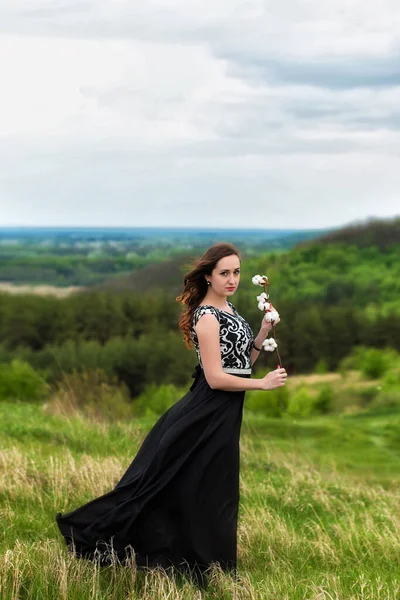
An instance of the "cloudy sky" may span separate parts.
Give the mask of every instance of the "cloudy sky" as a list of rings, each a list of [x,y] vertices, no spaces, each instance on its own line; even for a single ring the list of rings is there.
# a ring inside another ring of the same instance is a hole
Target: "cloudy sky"
[[[293,228],[334,226],[375,216],[400,215],[400,7],[396,0],[189,0],[0,0],[0,225],[141,225]]]

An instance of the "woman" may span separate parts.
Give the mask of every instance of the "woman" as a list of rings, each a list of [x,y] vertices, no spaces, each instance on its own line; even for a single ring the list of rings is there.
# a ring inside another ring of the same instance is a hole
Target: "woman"
[[[233,245],[224,243],[212,246],[184,278],[184,291],[176,300],[186,305],[186,311],[181,315],[179,323],[188,346],[194,344],[199,363],[193,375],[195,379],[187,394],[164,413],[148,434],[133,461],[113,490],[66,514],[58,513],[56,519],[69,548],[77,555],[107,564],[116,556],[123,562],[133,553],[138,568],[161,566],[168,571],[170,567],[190,575],[202,585],[207,582],[205,572],[214,562],[227,571],[236,572],[236,545],[239,491],[239,439],[245,390],[270,390],[284,385],[287,377],[285,369],[276,369],[260,379],[251,378],[251,370],[272,325],[264,320],[255,339],[249,324],[241,317],[228,299],[238,289],[240,278],[240,254]]]

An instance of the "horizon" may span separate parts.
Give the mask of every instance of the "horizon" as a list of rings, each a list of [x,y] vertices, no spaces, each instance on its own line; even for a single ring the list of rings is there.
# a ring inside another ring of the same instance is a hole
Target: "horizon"
[[[97,225],[93,226],[89,225],[78,225],[80,226],[70,225],[55,226],[49,225],[0,225],[0,231],[7,230],[85,230],[89,229],[94,230],[122,230],[126,231],[137,230],[149,230],[153,231],[162,230],[185,231],[189,229],[200,231],[219,231],[223,230],[230,231],[256,231],[261,232],[270,231],[268,232],[277,231],[293,232],[300,231],[322,231],[330,228],[320,227],[322,228],[265,228],[243,227],[226,227],[186,226],[149,226],[145,225],[137,226],[126,226],[112,225],[106,226]]]
[[[21,230],[25,231],[38,230],[65,231],[72,230],[77,231],[81,230],[108,231],[114,230],[125,231],[131,231],[135,230],[144,231],[171,231],[184,232],[188,230],[216,232],[216,231],[259,232],[313,232],[334,230],[366,225],[375,222],[387,222],[394,221],[400,218],[400,213],[397,213],[392,216],[382,217],[374,216],[370,216],[347,222],[340,225],[335,225],[319,227],[254,227],[236,226],[224,227],[220,226],[186,225],[180,225],[176,226],[168,225],[70,225],[33,224],[35,225],[26,224],[0,225],[0,232],[5,231],[16,231]]]

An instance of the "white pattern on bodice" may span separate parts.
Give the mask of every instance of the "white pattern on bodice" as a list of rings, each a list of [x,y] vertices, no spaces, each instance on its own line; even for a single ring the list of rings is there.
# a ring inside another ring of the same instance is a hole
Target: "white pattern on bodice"
[[[201,357],[199,347],[197,335],[194,328],[201,317],[205,314],[213,314],[217,319],[220,325],[220,343],[222,367],[224,372],[231,373],[251,373],[252,368],[251,361],[251,351],[254,335],[249,323],[244,318],[240,316],[233,304],[228,301],[227,302],[235,314],[233,314],[209,305],[199,305],[194,311],[190,333],[197,355],[200,367],[202,367]]]

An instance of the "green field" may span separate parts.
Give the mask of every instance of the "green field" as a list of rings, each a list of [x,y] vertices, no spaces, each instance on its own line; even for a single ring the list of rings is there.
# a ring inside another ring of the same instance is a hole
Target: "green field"
[[[194,350],[188,351],[177,323],[182,308],[177,302],[187,264],[214,235],[211,231],[204,237],[183,240],[135,238],[93,240],[93,232],[81,232],[83,240],[55,238],[50,245],[37,238],[5,241],[0,250],[0,281],[53,286],[90,286],[86,291],[65,297],[41,297],[49,288],[35,287],[36,296],[18,286],[19,295],[0,294],[0,600],[230,600],[399,600],[400,594],[400,288],[398,271],[400,256],[400,219],[350,226],[317,239],[293,235],[276,241],[247,231],[239,245],[244,257],[240,289],[233,303],[257,333],[261,317],[251,276],[266,273],[271,280],[271,299],[281,315],[277,336],[282,362],[289,374],[287,386],[270,392],[255,391],[247,393],[241,441],[241,495],[238,537],[238,580],[214,570],[208,590],[201,591],[187,582],[174,582],[161,573],[136,572],[135,565],[100,568],[90,562],[72,558],[55,523],[56,512],[67,512],[115,487],[156,418],[187,391],[195,363]],[[255,365],[254,376],[259,378],[276,366],[276,356],[264,352]]]
[[[23,599],[48,600],[125,599],[194,599],[198,598],[299,600],[366,599],[393,600],[400,597],[400,512],[400,413],[331,415],[298,420],[289,417],[274,419],[245,411],[241,442],[241,495],[239,537],[239,580],[235,581],[215,571],[209,590],[201,592],[187,583],[175,585],[161,574],[136,574],[134,568],[117,566],[100,569],[90,562],[75,560],[67,552],[54,520],[56,511],[64,512],[111,489],[121,476],[156,417],[110,424],[93,422],[78,417],[68,418],[50,414],[46,406],[1,402],[0,407],[0,512],[2,525],[0,543],[0,600]]]

